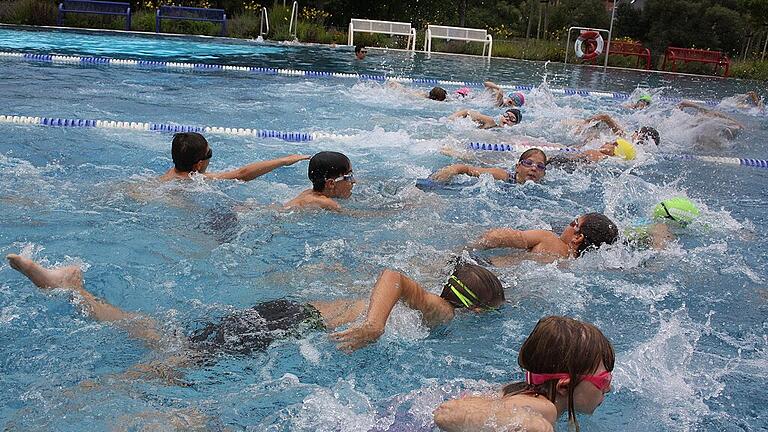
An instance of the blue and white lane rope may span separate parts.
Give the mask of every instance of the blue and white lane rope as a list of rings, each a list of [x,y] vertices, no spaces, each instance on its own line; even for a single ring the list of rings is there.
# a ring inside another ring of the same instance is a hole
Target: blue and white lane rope
[[[483,82],[476,82],[445,80],[426,78],[390,77],[383,75],[374,75],[351,73],[314,71],[290,69],[254,67],[181,62],[174,62],[122,59],[103,57],[89,57],[65,55],[6,52],[0,51],[0,58],[10,58],[31,61],[72,64],[130,66],[147,68],[178,70],[234,71],[270,75],[294,76],[308,78],[342,78],[383,82],[389,80],[405,83],[438,85],[483,88]],[[621,101],[629,99],[630,95],[626,93],[562,88],[552,88],[548,90],[554,94],[607,98]],[[502,85],[503,89],[523,91],[532,91],[535,86],[521,85]],[[658,96],[658,100],[676,103],[681,102],[683,98],[663,96]],[[719,101],[709,101],[693,99],[686,99],[696,103],[714,106],[719,104]]]
[[[653,155],[667,159],[692,160],[720,164],[736,165],[768,169],[768,160],[761,159],[726,157],[708,156],[681,154],[663,153],[656,153]],[[474,142],[468,144],[469,149],[484,151],[521,152],[533,148],[539,148],[546,151],[563,152],[577,152],[581,149],[541,145],[501,144],[497,144]]]
[[[81,128],[116,129],[143,131],[153,131],[173,133],[184,132],[194,132],[212,134],[240,136],[249,136],[278,139],[290,142],[306,142],[324,138],[346,138],[350,135],[345,135],[320,132],[291,132],[271,130],[244,128],[234,128],[210,126],[183,125],[167,123],[153,123],[122,121],[102,120],[57,118],[7,115],[0,115],[0,123],[9,123],[27,125],[37,125],[57,127]]]

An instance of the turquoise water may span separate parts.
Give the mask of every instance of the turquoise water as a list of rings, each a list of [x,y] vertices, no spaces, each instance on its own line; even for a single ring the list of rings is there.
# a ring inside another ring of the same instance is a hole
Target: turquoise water
[[[569,263],[545,265],[530,263],[492,270],[504,281],[509,302],[499,314],[460,317],[451,324],[431,331],[420,325],[418,315],[399,305],[379,343],[351,355],[338,352],[323,332],[276,344],[264,353],[185,370],[190,387],[116,380],[113,375],[156,356],[116,327],[85,318],[65,293],[44,294],[5,264],[0,265],[0,424],[7,430],[141,430],[172,416],[200,420],[212,429],[289,431],[432,430],[431,411],[442,401],[467,391],[489,391],[519,376],[516,351],[539,317],[563,313],[596,323],[614,343],[618,354],[615,389],[594,416],[579,417],[586,431],[765,430],[768,379],[766,261],[766,170],[661,159],[645,147],[635,164],[611,163],[573,172],[551,169],[543,183],[509,187],[488,179],[459,179],[456,190],[424,192],[414,187],[415,180],[454,160],[438,152],[445,146],[461,150],[467,141],[516,142],[540,139],[567,144],[577,142],[568,120],[608,111],[630,129],[647,123],[660,129],[663,152],[767,158],[768,126],[764,114],[732,110],[731,95],[756,88],[754,82],[589,69],[527,62],[373,51],[365,62],[353,62],[351,49],[68,32],[4,30],[0,29],[1,51],[94,55],[428,77],[532,85],[522,124],[508,131],[479,131],[467,122],[448,123],[444,117],[465,106],[498,115],[482,96],[464,103],[422,101],[376,83],[200,71],[174,72],[123,67],[63,65],[0,59],[0,114],[178,123],[347,134],[346,138],[293,143],[254,137],[207,136],[214,151],[211,171],[296,152],[343,151],[351,158],[357,181],[352,198],[342,203],[360,215],[278,211],[269,204],[285,202],[309,186],[304,163],[278,170],[252,182],[194,182],[182,188],[151,182],[171,165],[169,134],[117,130],[53,128],[0,124],[0,253],[23,253],[49,264],[83,264],[87,289],[121,308],[154,316],[171,333],[182,334],[197,324],[256,303],[286,296],[299,301],[365,297],[382,268],[398,268],[437,292],[450,270],[446,262],[485,229],[498,226],[560,230],[579,213],[603,210],[623,227],[646,215],[658,199],[684,194],[697,202],[704,215],[661,253],[618,245]],[[654,94],[724,100],[720,107],[746,126],[734,141],[716,137],[717,123],[703,122],[662,102],[643,112],[629,112],[612,100],[552,95],[550,88],[566,87],[631,92],[640,84]]]

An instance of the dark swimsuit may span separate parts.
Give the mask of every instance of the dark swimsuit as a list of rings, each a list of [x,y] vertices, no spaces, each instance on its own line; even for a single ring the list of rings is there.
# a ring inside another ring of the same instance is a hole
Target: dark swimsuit
[[[238,311],[223,318],[218,322],[209,324],[193,333],[189,338],[193,349],[202,353],[211,355],[220,354],[248,355],[255,351],[263,351],[275,340],[289,338],[299,338],[311,330],[325,330],[325,326],[321,315],[318,310],[309,304],[302,304],[283,299],[279,299],[258,304],[249,309]]]

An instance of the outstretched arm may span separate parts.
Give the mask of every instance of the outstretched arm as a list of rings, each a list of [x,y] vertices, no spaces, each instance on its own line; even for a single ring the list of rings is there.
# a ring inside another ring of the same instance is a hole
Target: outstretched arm
[[[234,179],[244,181],[249,181],[268,173],[277,168],[290,165],[300,161],[309,159],[310,156],[297,154],[271,160],[257,162],[238,168],[234,170],[217,173],[205,173],[206,177],[216,179]]]
[[[490,174],[497,180],[501,180],[505,181],[509,179],[509,172],[501,168],[485,168],[472,166],[464,164],[453,164],[441,169],[430,176],[433,180],[444,182],[456,175],[463,174],[474,177],[478,177],[483,174]]]
[[[530,250],[552,236],[551,231],[541,230],[518,230],[506,228],[499,228],[486,231],[477,242],[471,246],[484,249],[499,248],[513,248]]]
[[[439,296],[428,292],[416,282],[399,272],[387,269],[381,273],[372,291],[365,321],[360,325],[341,332],[334,333],[329,336],[337,342],[337,348],[350,352],[376,341],[384,332],[384,328],[394,306],[399,300],[403,300],[410,308],[421,311],[425,322],[430,325],[434,325],[449,321],[454,315],[453,307]]]

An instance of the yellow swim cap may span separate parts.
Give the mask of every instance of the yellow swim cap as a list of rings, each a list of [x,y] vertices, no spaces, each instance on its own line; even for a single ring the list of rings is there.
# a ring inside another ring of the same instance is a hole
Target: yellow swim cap
[[[624,139],[620,138],[616,140],[617,146],[615,150],[615,155],[621,157],[626,160],[631,160],[635,159],[636,155],[636,150],[634,146],[629,142]]]

